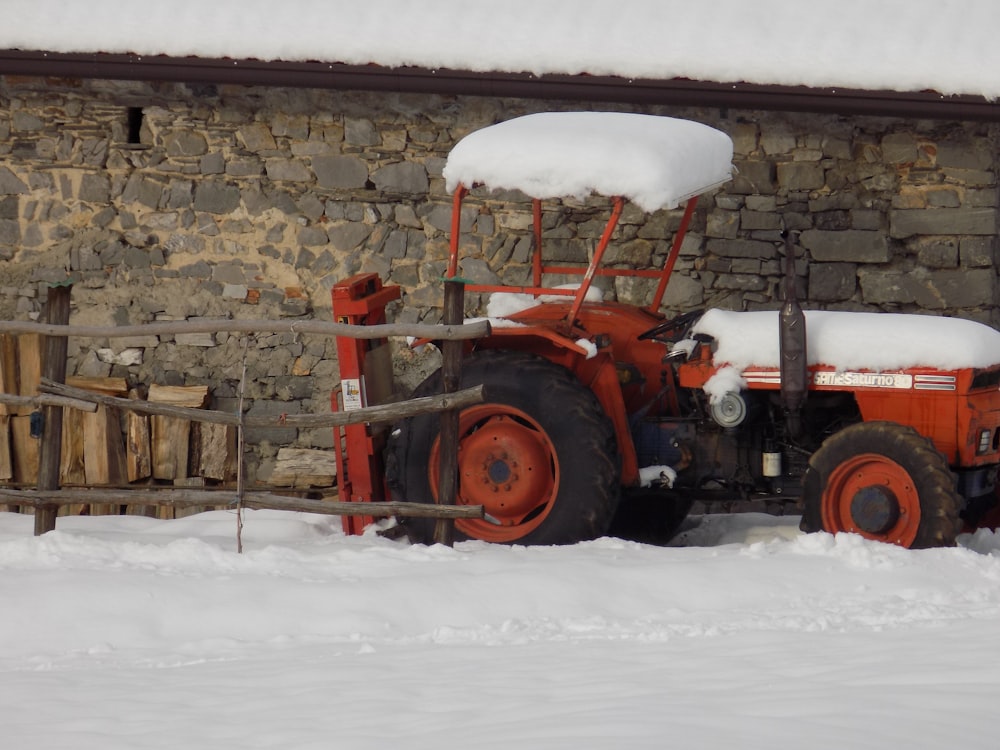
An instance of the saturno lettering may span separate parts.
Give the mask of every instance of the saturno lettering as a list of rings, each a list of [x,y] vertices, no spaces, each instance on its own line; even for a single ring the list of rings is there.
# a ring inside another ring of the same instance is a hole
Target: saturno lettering
[[[912,388],[912,375],[901,373],[840,372],[817,372],[814,377],[814,385],[825,386],[867,387],[902,389]]]

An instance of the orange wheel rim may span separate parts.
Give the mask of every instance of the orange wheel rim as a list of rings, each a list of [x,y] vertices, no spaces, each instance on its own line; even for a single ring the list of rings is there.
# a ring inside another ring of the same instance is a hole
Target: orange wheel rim
[[[910,473],[892,460],[882,455],[869,453],[856,456],[844,462],[831,472],[822,495],[822,526],[829,531],[857,533],[869,539],[893,543],[909,548],[916,538],[921,518],[919,495]]]
[[[487,514],[500,522],[499,526],[481,519],[458,519],[455,527],[467,536],[493,542],[514,542],[541,525],[553,508],[559,485],[559,464],[554,446],[544,429],[524,412],[502,404],[482,404],[463,410],[460,415],[458,461],[459,477],[457,505],[483,505]],[[433,498],[439,497],[439,437],[431,447],[428,469]]]

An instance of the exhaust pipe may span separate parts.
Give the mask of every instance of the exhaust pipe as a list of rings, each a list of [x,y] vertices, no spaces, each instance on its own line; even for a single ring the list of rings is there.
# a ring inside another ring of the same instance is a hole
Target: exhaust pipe
[[[780,393],[788,431],[791,438],[796,439],[801,434],[801,409],[808,392],[806,322],[804,313],[799,304],[796,292],[794,239],[791,232],[783,230],[786,263],[785,272],[785,300],[779,316],[780,375],[781,382]]]

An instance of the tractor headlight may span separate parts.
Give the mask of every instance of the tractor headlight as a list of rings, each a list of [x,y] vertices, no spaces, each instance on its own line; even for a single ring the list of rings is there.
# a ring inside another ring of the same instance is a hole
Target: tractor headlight
[[[989,452],[991,445],[991,429],[982,429],[979,436],[977,448],[977,454],[983,454]]]

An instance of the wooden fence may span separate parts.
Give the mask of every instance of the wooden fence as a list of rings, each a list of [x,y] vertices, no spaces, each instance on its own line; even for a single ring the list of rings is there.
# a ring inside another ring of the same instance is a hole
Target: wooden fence
[[[389,324],[361,326],[315,321],[231,320],[174,321],[125,326],[81,326],[68,324],[70,285],[50,287],[46,322],[0,321],[0,427],[6,430],[10,412],[15,445],[23,442],[26,429],[37,442],[37,489],[0,486],[0,503],[34,508],[36,535],[54,529],[59,509],[79,505],[155,506],[179,509],[225,506],[290,510],[338,515],[438,517],[437,541],[451,544],[451,522],[456,518],[485,518],[482,506],[454,506],[454,488],[443,486],[439,505],[396,502],[363,503],[319,500],[245,488],[243,480],[243,430],[258,427],[334,428],[350,424],[383,424],[419,414],[438,412],[442,413],[442,476],[452,475],[457,464],[457,435],[447,428],[463,407],[485,400],[482,386],[459,391],[460,359],[453,354],[463,341],[488,335],[489,323],[430,325]],[[66,378],[67,337],[75,336],[108,338],[219,331],[251,333],[289,332],[371,339],[401,335],[445,341],[445,394],[346,411],[317,414],[256,417],[244,415],[241,400],[237,414],[138,398],[134,391],[126,399],[123,389]],[[113,448],[122,438],[117,416],[119,410],[131,415],[172,420],[179,425],[200,425],[208,432],[220,427],[222,437],[236,433],[236,488],[209,489],[187,487],[109,486],[132,476],[132,462],[142,458]],[[106,434],[88,441],[111,445],[108,471],[78,485],[60,486],[67,475],[67,456],[75,456],[78,449],[68,438],[84,431],[79,419],[98,420],[93,429]],[[10,354],[12,334],[21,334],[39,354],[28,362],[14,362]],[[447,283],[446,300],[454,309],[461,284]],[[4,480],[3,455],[0,451],[0,483]],[[20,467],[22,480],[30,467]]]

